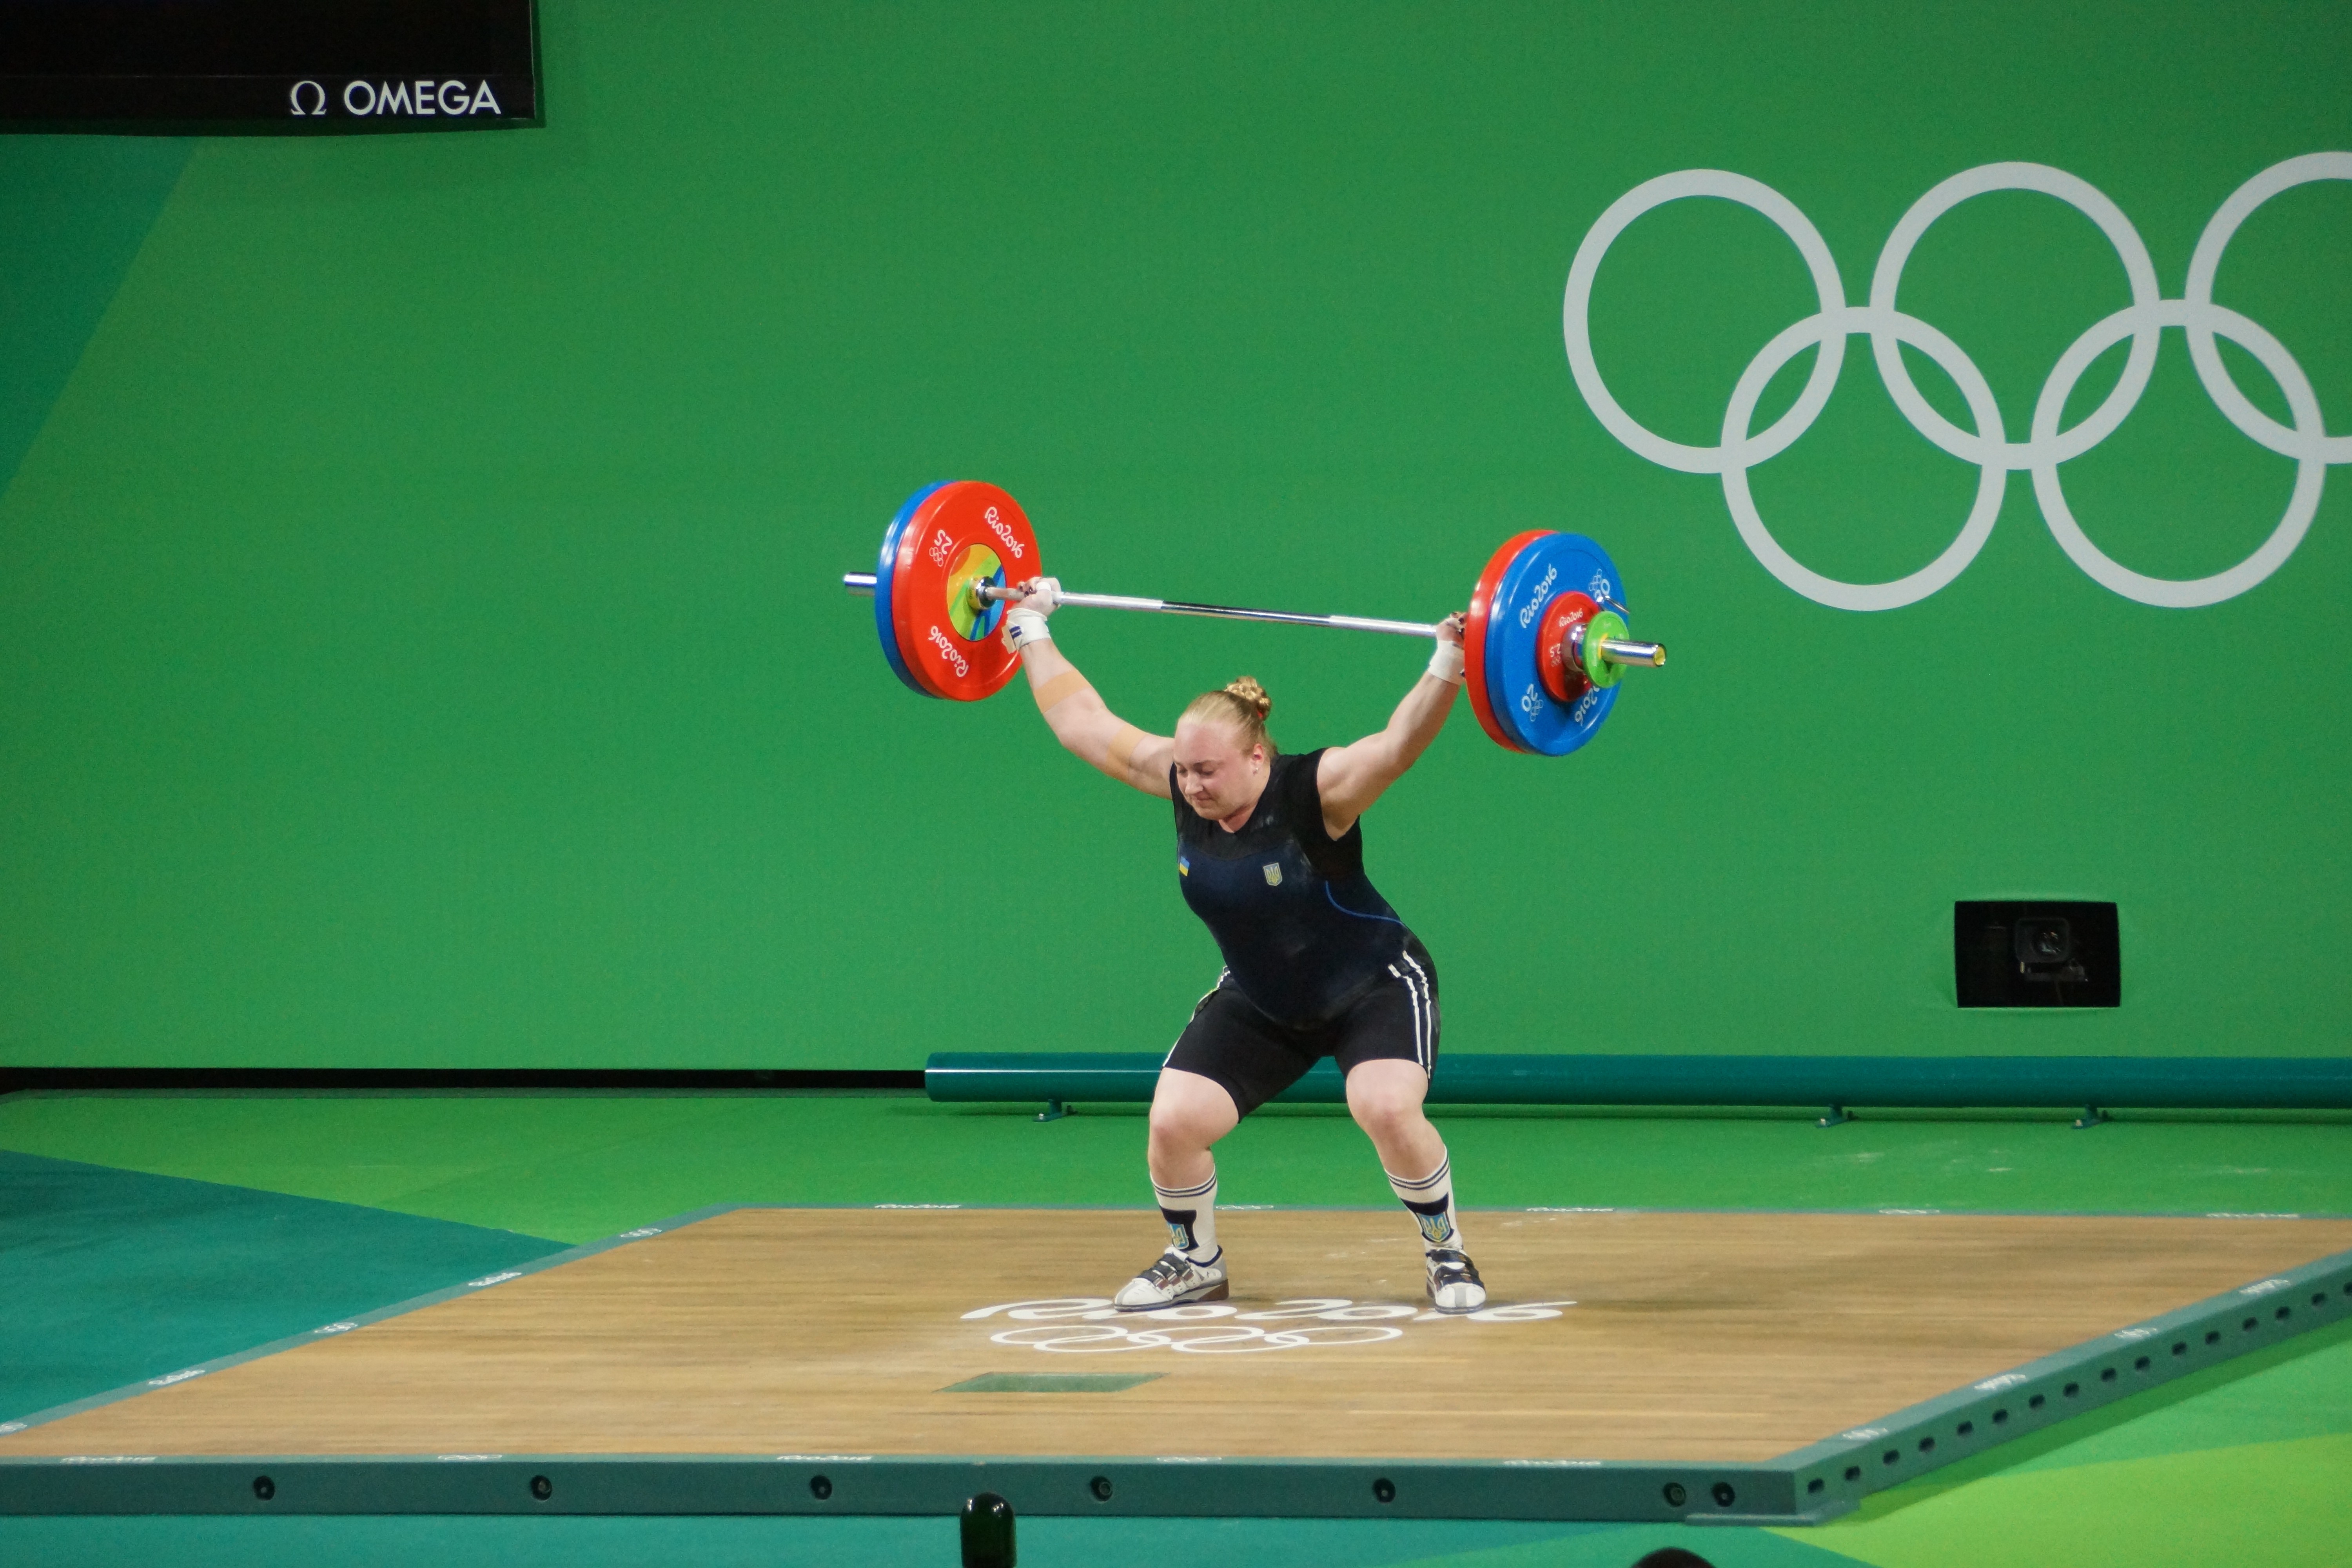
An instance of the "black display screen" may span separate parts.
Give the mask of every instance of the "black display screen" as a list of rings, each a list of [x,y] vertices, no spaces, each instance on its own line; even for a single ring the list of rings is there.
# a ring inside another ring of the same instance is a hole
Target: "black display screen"
[[[534,0],[0,0],[0,130],[181,133],[332,133],[501,129],[541,124]]]

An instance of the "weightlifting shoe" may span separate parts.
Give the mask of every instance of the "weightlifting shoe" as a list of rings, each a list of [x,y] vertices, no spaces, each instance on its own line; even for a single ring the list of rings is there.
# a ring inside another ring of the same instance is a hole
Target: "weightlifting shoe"
[[[1171,1247],[1147,1269],[1118,1290],[1112,1303],[1120,1311],[1141,1311],[1189,1302],[1226,1300],[1230,1291],[1221,1249],[1207,1262],[1194,1262],[1180,1248]]]
[[[1443,1247],[1427,1250],[1427,1296],[1436,1311],[1451,1314],[1469,1313],[1479,1310],[1486,1302],[1486,1293],[1477,1271],[1467,1256],[1457,1248]]]

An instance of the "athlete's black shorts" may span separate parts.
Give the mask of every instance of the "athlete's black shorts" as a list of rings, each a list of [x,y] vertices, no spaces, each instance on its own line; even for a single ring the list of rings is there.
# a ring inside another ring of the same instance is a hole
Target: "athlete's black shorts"
[[[1426,1073],[1433,1071],[1438,1050],[1439,1016],[1434,963],[1416,939],[1382,975],[1336,1016],[1321,1024],[1296,1026],[1276,1021],[1251,1003],[1227,976],[1202,1000],[1162,1066],[1206,1077],[1224,1088],[1244,1117],[1300,1079],[1322,1057],[1334,1057],[1343,1075],[1360,1062],[1379,1058],[1414,1061]]]

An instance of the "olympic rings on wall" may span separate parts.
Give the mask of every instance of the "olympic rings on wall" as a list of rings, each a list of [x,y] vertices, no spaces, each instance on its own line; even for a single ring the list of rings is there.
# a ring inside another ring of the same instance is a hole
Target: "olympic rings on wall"
[[[2316,511],[2328,465],[2352,462],[2352,435],[2329,435],[2307,375],[2276,337],[2211,298],[2221,255],[2245,219],[2274,195],[2309,182],[2352,179],[2352,153],[2329,152],[2289,159],[2251,178],[2218,207],[2194,247],[2182,299],[2164,299],[2144,241],[2116,205],[2090,184],[2052,166],[2006,162],[1969,169],[1933,186],[1897,222],[1877,260],[1866,306],[1848,305],[1835,261],[1816,228],[1788,198],[1749,177],[1718,170],[1685,170],[1649,179],[1610,205],[1581,241],[1569,273],[1562,316],[1568,358],[1580,393],[1606,429],[1636,454],[1670,469],[1719,475],[1733,521],[1753,554],[1780,582],[1813,601],[1851,611],[1894,609],[1933,595],[1964,571],[1992,532],[2010,471],[2030,472],[2042,517],[2061,547],[2089,576],[2117,594],[2150,605],[2184,608],[2215,604],[2244,593],[2268,577],[2296,550]],[[1594,360],[1588,321],[1592,283],[1610,246],[1639,216],[1665,203],[1702,195],[1734,202],[1762,214],[1791,239],[1811,277],[1820,309],[1771,339],[1738,378],[1727,405],[1719,444],[1705,447],[1669,441],[1634,421],[1610,394]],[[2059,466],[2099,445],[2134,410],[2152,374],[2163,328],[2183,329],[2199,379],[2223,416],[2252,440],[2297,463],[2296,481],[2283,516],[2263,543],[2237,565],[2205,578],[2175,581],[2137,574],[2102,552],[2077,524],[2063,489]],[[1901,275],[1916,244],[1937,219],[1969,198],[2000,189],[2042,192],[2089,216],[2117,251],[2133,302],[2088,328],[2058,359],[2038,395],[2026,441],[2009,441],[1989,384],[1963,350],[1942,332],[1897,308]],[[1798,563],[1773,537],[1754,503],[1747,475],[1804,435],[1833,391],[1849,335],[1867,333],[1879,374],[1902,413],[1930,443],[1982,470],[1974,502],[1955,540],[1927,566],[1890,583],[1853,584],[1824,576]],[[2259,361],[2284,393],[2293,427],[2271,419],[2236,386],[2214,340],[2235,342]],[[1954,426],[1920,395],[1899,350],[1906,342],[1934,360],[1961,390],[1974,430]],[[2072,427],[2060,428],[2068,397],[2095,359],[2127,337],[2131,342],[2122,376],[2101,405]],[[1772,376],[1800,352],[1818,345],[1814,365],[1796,402],[1762,433],[1750,429],[1757,405]]]

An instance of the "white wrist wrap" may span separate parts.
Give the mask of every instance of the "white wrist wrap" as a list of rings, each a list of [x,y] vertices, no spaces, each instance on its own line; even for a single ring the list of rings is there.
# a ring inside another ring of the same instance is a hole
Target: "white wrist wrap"
[[[1008,637],[1016,651],[1035,643],[1052,641],[1046,616],[1027,607],[1015,607],[1009,612],[1006,618]]]
[[[1450,684],[1462,685],[1465,677],[1465,657],[1462,645],[1440,641],[1433,654],[1427,667],[1426,674]]]

